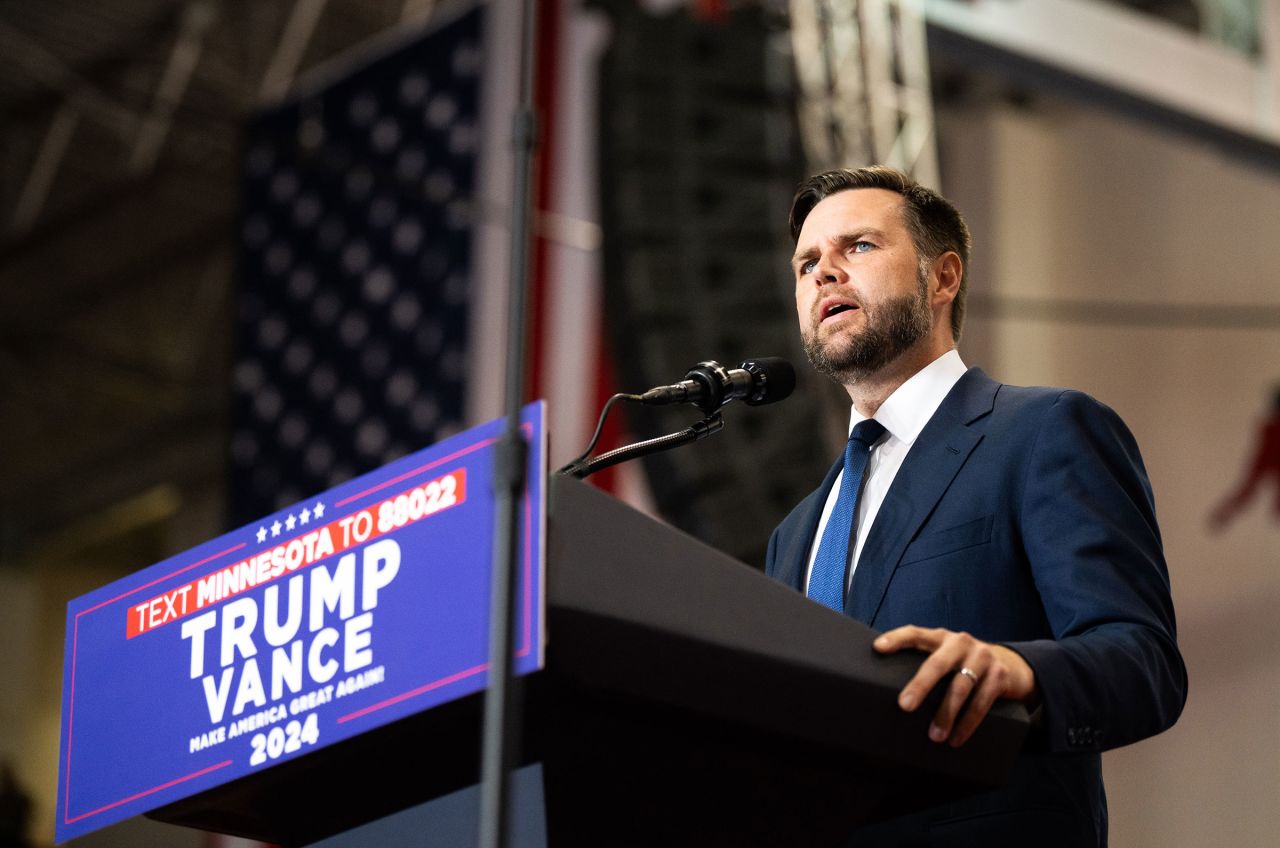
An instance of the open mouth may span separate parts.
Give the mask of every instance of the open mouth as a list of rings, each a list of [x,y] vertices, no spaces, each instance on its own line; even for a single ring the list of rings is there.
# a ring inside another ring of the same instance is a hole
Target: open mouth
[[[838,315],[847,312],[856,310],[860,307],[854,304],[846,302],[834,302],[823,306],[821,313],[821,321],[825,321]]]

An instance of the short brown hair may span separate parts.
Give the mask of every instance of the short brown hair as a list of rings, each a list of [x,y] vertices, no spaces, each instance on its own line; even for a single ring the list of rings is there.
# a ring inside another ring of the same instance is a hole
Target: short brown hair
[[[921,185],[899,170],[882,166],[871,166],[854,170],[837,169],[811,176],[797,190],[790,209],[789,222],[792,239],[796,242],[805,219],[815,206],[827,197],[846,190],[870,188],[886,189],[904,197],[903,216],[917,252],[924,259],[930,261],[950,250],[961,258],[962,270],[960,286],[952,306],[951,318],[953,339],[959,340],[963,323],[971,236],[965,221],[955,206],[935,192]]]

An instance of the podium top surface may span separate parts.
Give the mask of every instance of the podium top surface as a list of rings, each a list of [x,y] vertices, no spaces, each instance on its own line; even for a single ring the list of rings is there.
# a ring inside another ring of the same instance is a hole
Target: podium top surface
[[[885,656],[871,648],[877,633],[856,620],[827,609],[754,569],[574,479],[554,480],[549,525],[549,662],[560,672],[600,688],[656,700],[704,714],[944,776],[989,785],[997,785],[1012,766],[1030,724],[1023,704],[1000,701],[972,739],[958,750],[929,741],[926,731],[940,693],[912,714],[902,713],[896,698],[925,655],[914,651]]]

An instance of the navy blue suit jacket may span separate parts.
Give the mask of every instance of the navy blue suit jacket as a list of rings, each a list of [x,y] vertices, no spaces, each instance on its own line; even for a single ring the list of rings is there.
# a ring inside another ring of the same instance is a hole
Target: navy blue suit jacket
[[[864,831],[853,845],[1034,844],[1038,846],[1105,845],[1107,824],[1099,752],[1156,734],[1174,723],[1186,698],[1186,671],[1176,644],[1174,612],[1150,486],[1134,438],[1116,413],[1088,396],[1068,389],[1008,387],[971,368],[956,384],[921,433],[893,481],[863,548],[845,611],[880,632],[908,624],[963,631],[1017,650],[1033,667],[1043,705],[1042,721],[1005,788]],[[770,540],[766,568],[769,575],[802,591],[808,554],[827,495],[841,464],[838,460],[821,485],[780,524]]]

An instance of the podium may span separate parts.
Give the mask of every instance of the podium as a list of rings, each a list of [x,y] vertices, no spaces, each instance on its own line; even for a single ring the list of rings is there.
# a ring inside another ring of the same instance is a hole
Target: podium
[[[614,845],[840,845],[858,824],[876,821],[998,785],[1013,765],[1029,725],[1021,704],[999,702],[971,740],[959,750],[929,742],[926,729],[941,696],[941,687],[912,715],[898,709],[895,696],[919,666],[920,654],[875,655],[872,631],[575,479],[551,481],[548,528],[547,661],[545,669],[522,679],[526,704],[521,763],[541,763],[548,844],[553,847]],[[478,782],[482,701],[474,694],[150,812],[150,818],[300,847]]]

